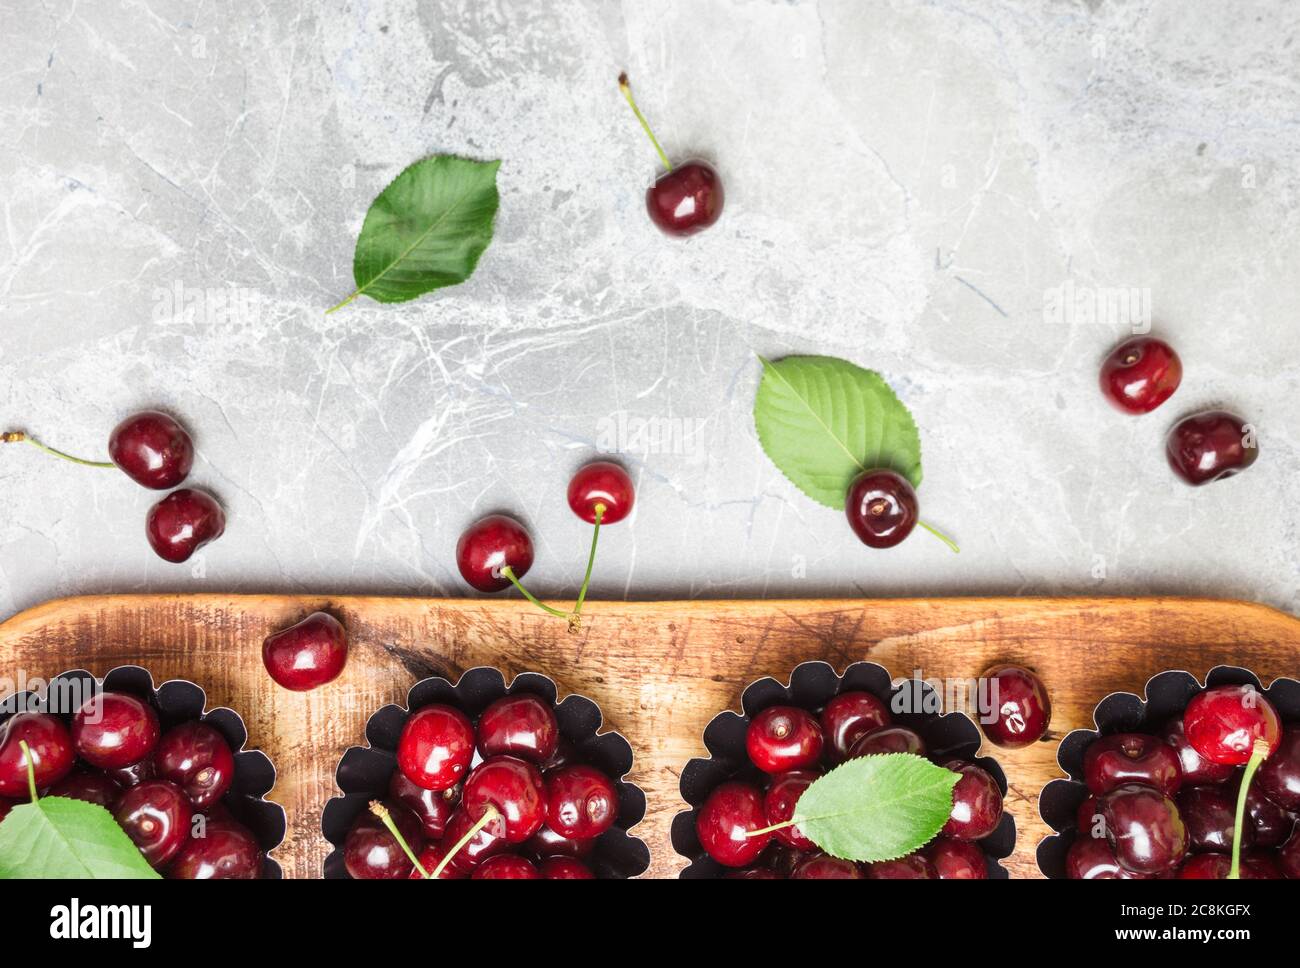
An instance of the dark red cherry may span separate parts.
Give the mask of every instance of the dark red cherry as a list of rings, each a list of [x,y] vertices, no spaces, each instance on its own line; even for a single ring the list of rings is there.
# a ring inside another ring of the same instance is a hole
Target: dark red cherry
[[[151,546],[158,556],[172,563],[184,562],[199,549],[224,534],[226,522],[224,510],[216,500],[205,492],[190,488],[184,488],[167,495],[149,509],[146,519],[146,535]]]
[[[1071,879],[1150,879],[1153,875],[1138,874],[1127,870],[1120,865],[1110,845],[1105,838],[1094,838],[1083,832],[1073,841],[1066,855],[1066,878]]]
[[[348,658],[348,641],[345,627],[332,615],[318,610],[293,626],[272,634],[264,640],[262,650],[263,662],[271,678],[282,687],[294,691],[309,691],[334,680],[342,674]]]
[[[555,756],[560,736],[557,721],[551,705],[534,695],[523,693],[504,697],[490,704],[479,717],[477,729],[478,750],[485,758],[497,755],[512,755],[540,765],[545,764]]]
[[[1126,783],[1099,797],[1099,810],[1105,826],[1107,838],[1121,866],[1134,873],[1159,874],[1176,868],[1188,853],[1189,835],[1174,802],[1154,787]]]
[[[775,774],[816,765],[820,760],[824,745],[822,730],[816,718],[806,710],[792,706],[774,706],[763,710],[753,717],[746,734],[746,747],[750,760],[762,771]]]
[[[222,734],[208,724],[198,721],[188,721],[168,731],[159,742],[153,756],[156,777],[175,783],[183,789],[195,809],[202,811],[221,800],[233,782],[235,767],[232,751]]]
[[[152,756],[146,758],[130,765],[119,769],[106,770],[105,773],[123,788],[128,789],[155,778],[155,765]]]
[[[886,753],[908,753],[920,756],[926,756],[926,744],[920,735],[907,727],[894,725],[878,728],[862,735],[853,745],[850,750],[849,758]]]
[[[595,879],[595,875],[589,867],[581,861],[570,857],[555,856],[544,859],[539,866],[539,871],[543,879]]]
[[[1141,414],[1153,411],[1173,394],[1181,382],[1182,366],[1178,355],[1166,342],[1150,337],[1137,337],[1119,344],[1106,358],[1101,366],[1100,383],[1102,392],[1116,408],[1126,413]]]
[[[1099,811],[1098,797],[1090,793],[1076,810],[1076,827],[1082,836],[1093,832],[1100,836],[1100,831],[1094,831],[1098,823]]]
[[[601,524],[611,524],[625,519],[633,510],[635,495],[632,479],[625,469],[619,465],[608,461],[596,461],[581,467],[574,475],[569,483],[567,495],[569,505],[575,514],[589,523],[595,523],[597,507],[604,506]]]
[[[417,880],[426,879],[425,874],[432,876],[438,868],[446,854],[457,841],[430,844],[417,854],[420,865],[424,873],[412,866],[407,878]],[[468,879],[471,875],[471,868],[459,866],[453,861],[444,866],[437,879]]]
[[[796,865],[790,875],[790,879],[865,879],[866,877],[859,864],[852,861],[838,858],[822,853],[817,853],[805,858]]]
[[[12,809],[20,804],[20,801],[9,799],[0,798],[0,821],[3,821]]]
[[[1231,856],[1214,852],[1190,856],[1178,871],[1178,879],[1204,879],[1227,880],[1231,867]],[[1279,879],[1284,876],[1283,870],[1273,859],[1259,856],[1242,857],[1240,868],[1240,878],[1244,880],[1262,880]]]
[[[922,852],[934,867],[940,879],[988,879],[988,865],[983,851],[972,842],[941,836],[924,848]]]
[[[876,469],[862,472],[853,481],[848,490],[845,503],[846,516],[853,531],[864,544],[874,548],[890,548],[902,542],[912,531],[918,521],[918,503],[915,491],[907,479],[892,470]]]
[[[1179,760],[1184,784],[1189,786],[1214,784],[1226,782],[1234,775],[1234,769],[1231,765],[1216,763],[1200,755],[1191,745],[1186,736],[1182,717],[1177,717],[1167,722],[1160,734],[1165,743],[1173,749]]]
[[[466,776],[474,753],[474,732],[472,722],[462,713],[453,707],[441,704],[432,704],[415,711],[407,721],[400,736],[397,751],[398,766],[410,781],[426,789],[440,791],[453,787]]]
[[[1100,737],[1086,749],[1083,762],[1085,781],[1090,791],[1099,796],[1127,783],[1138,783],[1157,788],[1167,796],[1172,796],[1182,786],[1182,775],[1178,757],[1173,748],[1157,737],[1145,734],[1123,733]]]
[[[867,732],[891,724],[892,720],[886,703],[871,693],[860,691],[850,691],[839,694],[827,702],[820,715],[820,722],[827,746],[826,753],[831,762],[837,763],[846,759],[854,742]]]
[[[190,838],[193,808],[181,788],[174,784],[163,780],[149,780],[127,790],[120,797],[114,811],[114,818],[140,850],[146,861],[155,868],[162,867],[175,857]]]
[[[794,868],[808,856],[806,852],[790,847],[778,840],[773,839],[760,858],[760,863],[787,878],[793,873]]]
[[[1279,852],[1278,858],[1280,866],[1287,878],[1300,880],[1300,826],[1299,826]]]
[[[1254,782],[1269,799],[1284,809],[1292,811],[1300,810],[1300,727],[1292,726],[1284,730],[1282,739],[1276,751],[1259,768]]]
[[[18,712],[0,725],[0,796],[26,801],[29,797],[28,758],[20,744],[25,742],[30,750],[31,763],[37,788],[41,789],[56,783],[70,773],[74,764],[75,756],[72,738],[61,720],[48,714],[33,712]]]
[[[867,865],[867,877],[871,879],[938,879],[938,873],[932,862],[918,852],[894,860],[875,863]]]
[[[480,829],[452,859],[450,865],[467,875],[479,864],[490,857],[508,851],[511,846],[505,838],[494,833],[492,827],[501,828],[499,822]],[[468,834],[482,814],[471,815],[462,807],[458,807],[448,822],[446,832],[441,842],[448,850]],[[432,873],[432,869],[426,865],[426,869]]]
[[[501,570],[508,566],[516,579],[521,579],[530,568],[534,557],[532,540],[525,528],[517,521],[505,515],[495,514],[478,520],[465,530],[458,542],[456,550],[457,565],[463,578],[471,587],[484,592],[496,592],[509,587],[511,583]]]
[[[697,159],[680,163],[659,175],[646,194],[646,208],[653,223],[667,235],[683,237],[697,233],[713,225],[722,213],[725,197],[722,181],[716,170],[707,162]]]
[[[1216,687],[1200,693],[1189,702],[1183,717],[1185,733],[1192,747],[1202,756],[1216,763],[1235,766],[1244,765],[1250,758],[1255,741],[1261,738],[1268,743],[1270,757],[1281,743],[1282,727],[1277,711],[1259,691],[1249,684]]]
[[[1011,664],[988,669],[981,678],[988,683],[989,714],[994,717],[980,716],[980,726],[990,741],[1004,748],[1022,748],[1040,740],[1047,733],[1051,718],[1051,705],[1049,695],[1041,680],[1030,670]]]
[[[425,839],[431,842],[439,840],[444,835],[447,823],[460,799],[460,787],[456,786],[440,791],[429,790],[411,782],[400,769],[393,771],[389,786],[389,796],[406,806],[420,821]]]
[[[561,836],[544,824],[523,846],[523,852],[539,860],[560,856],[582,859],[589,856],[595,848],[595,840],[589,839],[583,840]]]
[[[545,775],[546,807],[546,826],[562,836],[579,840],[589,840],[601,835],[613,825],[617,817],[619,807],[618,794],[612,781],[602,772],[590,766],[574,765],[551,771]]]
[[[260,879],[263,867],[263,854],[257,840],[248,829],[238,824],[218,824],[208,823],[203,836],[192,837],[181,849],[167,869],[166,876],[171,879]]]
[[[1246,804],[1246,823],[1252,834],[1254,845],[1258,848],[1272,848],[1281,845],[1290,835],[1296,823],[1295,816],[1282,808],[1266,796],[1258,784],[1258,772],[1247,793]],[[1235,807],[1240,790],[1241,774],[1224,785],[1235,812]]]
[[[771,832],[747,838],[747,833],[767,827],[763,805],[763,795],[757,787],[741,781],[729,781],[715,788],[697,813],[696,820],[697,839],[708,855],[720,864],[731,867],[744,867],[753,863],[772,840]]]
[[[751,867],[740,869],[732,870],[723,875],[723,879],[773,880],[786,879],[785,875],[775,870],[764,867]]]
[[[526,859],[516,855],[502,854],[487,859],[473,871],[472,879],[542,879],[542,876],[534,865]]]
[[[71,733],[78,755],[89,764],[104,769],[120,769],[141,761],[152,753],[160,738],[160,725],[156,714],[148,703],[136,696],[124,693],[100,692],[88,699],[73,716]]]
[[[579,753],[575,745],[561,735],[554,753],[545,761],[538,764],[544,772],[579,762]]]
[[[1236,804],[1230,793],[1220,786],[1196,786],[1182,789],[1174,799],[1181,817],[1187,828],[1192,849],[1198,851],[1230,853],[1233,848]],[[1243,828],[1243,849],[1253,846],[1254,830],[1248,823]]]
[[[166,414],[155,411],[144,411],[129,416],[117,425],[110,435],[108,446],[110,458],[124,473],[146,488],[162,490],[178,486],[188,475],[193,465],[194,449],[190,436],[178,422]]]
[[[1240,873],[1242,879],[1279,880],[1286,878],[1286,874],[1277,857],[1272,853],[1253,852],[1241,859],[1241,866]]]
[[[405,879],[413,870],[413,864],[397,840],[378,817],[369,810],[363,810],[356,818],[344,842],[344,860],[347,873],[354,879]],[[412,851],[419,855],[425,844],[418,819],[397,801],[385,800],[382,805]]]
[[[546,788],[541,773],[534,764],[511,756],[495,756],[485,760],[472,770],[465,782],[462,798],[462,808],[475,820],[481,819],[490,804],[502,815],[486,827],[493,835],[502,837],[511,844],[520,844],[528,840],[539,830],[547,816]]]
[[[995,831],[1001,822],[1003,811],[1003,798],[998,784],[988,772],[973,763],[954,760],[944,764],[945,768],[959,774],[959,779],[953,791],[953,807],[949,818],[942,830],[942,834],[955,839],[971,841],[982,839]]]
[[[63,779],[49,788],[44,795],[79,800],[99,805],[111,811],[123,789],[110,777],[104,773],[75,770]]]
[[[821,774],[816,770],[797,770],[773,775],[764,798],[764,813],[767,827],[784,823],[793,817],[799,797]],[[798,825],[781,828],[773,832],[777,840],[793,848],[804,851],[814,851],[818,849],[816,844],[803,834]]]
[[[1236,415],[1223,411],[1207,411],[1184,418],[1171,429],[1166,440],[1166,454],[1170,466],[1186,483],[1197,486],[1230,477],[1252,465],[1259,456],[1258,443],[1248,423]]]

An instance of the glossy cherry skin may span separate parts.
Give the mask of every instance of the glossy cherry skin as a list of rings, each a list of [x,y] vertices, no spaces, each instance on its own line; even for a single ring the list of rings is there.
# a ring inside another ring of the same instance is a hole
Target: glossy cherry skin
[[[424,873],[412,866],[407,878],[415,880],[430,879],[441,863],[447,852],[456,844],[456,841],[429,844],[416,855]],[[456,865],[455,858],[443,868],[437,879],[468,879],[471,875],[471,868]],[[425,873],[431,876],[426,879]]]
[[[892,725],[873,730],[862,735],[853,745],[850,750],[849,758],[885,753],[908,753],[920,756],[926,756],[926,745],[922,737],[914,731],[906,727],[898,725]]]
[[[746,736],[746,747],[750,759],[760,770],[772,774],[814,766],[820,761],[824,745],[824,738],[820,725],[814,716],[802,708],[791,706],[772,706],[756,714],[749,725]]]
[[[923,848],[922,853],[933,865],[940,879],[988,879],[988,865],[983,851],[974,843],[942,836]]]
[[[87,700],[73,716],[71,733],[77,754],[90,765],[104,769],[119,769],[141,761],[153,751],[160,738],[160,725],[156,714],[147,702],[133,695],[124,693],[100,692]]]
[[[1150,879],[1153,875],[1138,874],[1127,870],[1119,864],[1114,852],[1105,838],[1094,838],[1082,832],[1072,843],[1067,853],[1065,862],[1067,879],[1128,879],[1143,880]]]
[[[504,838],[493,833],[492,826],[501,826],[497,824],[480,829],[454,857],[449,865],[467,874],[489,857],[509,851],[511,846]],[[448,822],[446,832],[441,843],[449,849],[466,836],[477,821],[479,814],[472,815],[459,806]]]
[[[1051,702],[1047,691],[1041,680],[1030,670],[1011,664],[988,669],[981,678],[988,682],[988,694],[992,708],[988,712],[996,718],[986,721],[989,717],[981,716],[979,725],[989,740],[999,746],[1013,749],[1028,746],[1042,738],[1048,730],[1051,719]]]
[[[1244,765],[1250,758],[1255,741],[1261,738],[1268,743],[1270,757],[1281,743],[1282,727],[1277,711],[1259,691],[1248,684],[1220,686],[1200,693],[1189,702],[1183,717],[1185,733],[1192,747],[1202,756],[1216,763],[1235,766]]]
[[[918,503],[915,491],[907,479],[892,470],[878,469],[861,472],[852,482],[846,496],[845,511],[850,526],[861,541],[871,548],[890,548],[902,542],[913,530],[918,520]]]
[[[166,876],[170,879],[222,880],[229,879],[260,879],[263,867],[263,855],[257,840],[248,829],[238,824],[217,824],[209,823],[203,837],[193,837],[182,847],[167,869]]]
[[[463,578],[471,587],[483,592],[496,592],[509,587],[511,582],[501,571],[508,566],[516,579],[521,579],[528,571],[534,560],[533,542],[526,529],[516,520],[505,515],[495,514],[483,518],[470,525],[459,538],[456,550],[457,565]]]
[[[142,411],[126,418],[116,426],[110,435],[108,449],[111,460],[127,475],[146,488],[163,490],[178,486],[188,475],[193,465],[194,451],[192,439],[180,424],[167,414],[155,411]]]
[[[895,860],[874,863],[867,865],[867,878],[872,879],[938,879],[938,873],[932,862],[920,853],[916,852]]]
[[[1120,865],[1131,872],[1143,874],[1158,874],[1177,868],[1188,852],[1190,840],[1187,829],[1173,801],[1155,788],[1138,784],[1125,784],[1099,797],[1099,811],[1105,824],[1107,839]]]
[[[463,713],[453,707],[441,704],[432,704],[415,711],[407,721],[400,736],[397,751],[398,766],[410,781],[423,788],[438,791],[452,788],[466,776],[473,758],[475,741],[473,725]]]
[[[541,773],[535,765],[516,757],[496,756],[485,760],[473,769],[466,780],[462,796],[462,808],[475,820],[481,818],[490,804],[501,814],[499,819],[489,823],[485,829],[513,844],[520,844],[530,839],[541,827],[547,816],[547,801],[545,784]]]
[[[1076,810],[1076,826],[1081,836],[1094,833],[1094,829],[1097,825],[1099,816],[1099,804],[1097,795],[1089,794]],[[1100,835],[1099,831],[1095,832]]]
[[[1269,799],[1284,809],[1292,811],[1300,810],[1300,727],[1292,726],[1284,730],[1282,739],[1276,751],[1258,769],[1254,782]]]
[[[226,515],[220,504],[206,492],[190,488],[183,488],[167,495],[150,508],[146,517],[146,535],[151,546],[158,556],[172,563],[183,563],[198,550],[223,535],[226,524]]]
[[[799,797],[821,774],[815,770],[797,770],[773,775],[764,797],[764,813],[767,826],[784,823],[793,817]],[[798,825],[780,828],[772,833],[779,842],[801,851],[817,851],[817,845],[803,834]]]
[[[105,773],[75,770],[63,779],[49,788],[44,795],[78,800],[99,805],[111,811],[121,794],[122,790],[121,786]]]
[[[1225,411],[1207,411],[1184,418],[1171,429],[1166,439],[1166,455],[1170,466],[1186,483],[1197,486],[1228,478],[1251,466],[1259,456],[1258,441],[1251,440],[1247,447],[1246,420]]]
[[[826,744],[825,754],[834,764],[846,759],[854,742],[867,732],[891,724],[892,719],[886,703],[871,693],[860,691],[850,691],[839,694],[827,702],[819,718]]]
[[[1270,848],[1279,846],[1289,837],[1296,823],[1295,815],[1288,812],[1268,798],[1259,786],[1257,772],[1246,797],[1246,824],[1250,828],[1254,845],[1258,848]],[[1237,775],[1225,787],[1234,809],[1240,790],[1241,775]]]
[[[1184,785],[1191,786],[1216,784],[1228,781],[1235,773],[1232,765],[1216,763],[1202,756],[1195,750],[1187,739],[1182,717],[1175,717],[1165,724],[1159,735],[1174,751],[1179,760]]]
[[[1180,869],[1177,875],[1179,879],[1204,879],[1227,880],[1231,867],[1230,855],[1215,853],[1190,856]],[[1239,876],[1243,880],[1262,880],[1277,879],[1283,875],[1282,870],[1271,858],[1255,857],[1242,857]]]
[[[1180,385],[1182,374],[1182,363],[1176,352],[1166,342],[1150,337],[1136,337],[1122,343],[1111,351],[1102,364],[1100,375],[1100,385],[1102,392],[1117,409],[1130,414],[1141,414],[1153,411],[1169,398]]]
[[[235,769],[234,758],[229,745],[220,732],[205,723],[196,720],[183,723],[164,734],[158,744],[153,757],[156,777],[175,783],[181,787],[196,810],[203,811],[221,800],[233,782]]]
[[[561,836],[578,840],[589,840],[599,836],[612,827],[617,817],[619,806],[618,795],[613,782],[602,772],[588,765],[574,765],[551,771],[545,775],[546,804],[546,826]]]
[[[421,822],[422,832],[428,841],[433,842],[443,837],[448,822],[460,799],[460,790],[457,785],[442,791],[429,790],[411,782],[400,769],[393,771],[389,786],[389,796],[406,806]]]
[[[548,763],[556,754],[560,737],[557,720],[550,704],[532,694],[517,694],[503,697],[489,705],[479,717],[477,728],[478,750],[484,758],[499,755],[515,756],[540,765]]]
[[[472,875],[472,879],[526,879],[531,880],[542,879],[542,876],[535,865],[525,858],[510,854],[501,854],[488,859],[476,868]]]
[[[601,524],[610,524],[623,520],[632,512],[635,499],[634,485],[630,476],[624,468],[612,462],[596,461],[581,467],[573,476],[568,486],[567,497],[570,507],[577,516],[589,523],[595,523],[597,506],[604,506]]]
[[[1175,799],[1181,817],[1187,828],[1192,849],[1198,851],[1227,853],[1232,851],[1234,836],[1236,802],[1228,791],[1218,786],[1199,786],[1182,789]],[[1254,843],[1254,829],[1249,823],[1243,823],[1243,849],[1249,849]]]
[[[294,691],[309,691],[336,679],[343,673],[348,657],[348,641],[345,627],[332,615],[318,610],[293,626],[272,634],[264,640],[262,650],[263,662],[271,679],[284,688]]]
[[[1300,826],[1299,826],[1279,852],[1278,858],[1280,866],[1287,878],[1300,880]]]
[[[122,787],[126,789],[136,786],[141,783],[155,778],[155,766],[152,757],[148,757],[123,768],[105,771],[106,774]]]
[[[860,865],[852,861],[838,858],[822,853],[816,853],[804,859],[796,865],[790,875],[790,879],[865,879],[866,876]]]
[[[975,764],[954,760],[944,764],[945,768],[958,773],[960,777],[953,791],[953,807],[949,818],[942,830],[942,834],[955,839],[971,841],[982,839],[995,831],[1001,822],[1003,811],[1003,798],[998,784],[988,772]]]
[[[155,868],[162,867],[178,854],[191,836],[192,806],[182,790],[175,784],[161,780],[149,780],[129,789],[122,794],[114,810],[114,818],[140,850],[146,861]]]
[[[354,879],[405,879],[414,869],[411,861],[396,839],[377,816],[366,808],[357,817],[344,842],[344,860],[347,873]],[[396,801],[384,800],[382,805],[388,810],[390,817],[412,851],[419,855],[425,844],[418,818]]]
[[[1083,762],[1085,781],[1090,791],[1099,796],[1127,783],[1138,783],[1157,788],[1167,796],[1172,796],[1182,786],[1182,775],[1178,757],[1173,748],[1156,736],[1134,733],[1123,733],[1100,737],[1086,749]]]
[[[677,237],[686,237],[712,226],[722,214],[725,198],[722,181],[716,170],[707,162],[697,159],[680,163],[658,176],[646,195],[646,207],[651,220],[665,234]]]
[[[28,759],[20,744],[25,741],[30,749],[31,763],[37,788],[41,789],[56,783],[70,773],[76,760],[72,738],[61,720],[48,714],[33,712],[18,712],[0,725],[0,795],[25,801],[29,798]]]
[[[564,837],[544,825],[522,846],[525,853],[539,860],[561,856],[580,859],[589,856],[595,848],[595,840],[589,839],[583,840]]]
[[[543,879],[596,879],[595,875],[589,867],[581,861],[569,857],[555,856],[543,860],[540,864],[538,869]]]
[[[713,790],[696,815],[696,834],[702,847],[717,863],[730,867],[744,867],[753,863],[772,840],[771,832],[747,838],[747,833],[767,827],[763,806],[763,795],[757,787],[741,781],[730,781],[721,784]]]

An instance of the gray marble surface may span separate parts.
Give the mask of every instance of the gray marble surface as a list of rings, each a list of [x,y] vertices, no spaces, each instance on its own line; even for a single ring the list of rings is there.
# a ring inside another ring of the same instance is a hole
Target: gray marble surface
[[[567,476],[599,447],[616,450],[640,485],[635,519],[607,530],[593,590],[596,597],[1175,593],[1241,597],[1300,611],[1300,3],[1194,1],[929,2],[318,0],[0,0],[0,423],[95,456],[118,418],[147,404],[182,414],[200,445],[193,481],[218,493],[231,515],[227,535],[185,566],[163,564],[146,546],[142,523],[152,496],[116,473],[63,466],[24,446],[0,449],[0,618],[54,596],[103,591],[242,590],[464,594],[452,553],[461,528],[490,509],[518,513],[536,533],[536,590],[571,595],[581,577],[589,531],[565,507]],[[836,354],[881,371],[915,414],[923,438],[923,514],[962,543],[960,556],[921,533],[887,554],[858,545],[840,515],[811,503],[780,475],[759,449],[750,412],[762,354]],[[361,302],[327,318],[322,311],[350,291],[352,246],[370,199],[407,163],[436,151],[503,159],[497,236],[470,283],[397,307]],[[624,68],[670,153],[713,158],[727,180],[727,212],[714,230],[685,243],[659,236],[642,209],[656,160],[615,88]],[[1261,461],[1243,477],[1195,491],[1175,482],[1162,457],[1162,436],[1177,415],[1212,403],[1236,407],[1259,427]],[[1143,420],[1113,414],[1096,391],[1096,364],[1111,344],[1148,320],[1180,348],[1187,374],[1175,401]]]

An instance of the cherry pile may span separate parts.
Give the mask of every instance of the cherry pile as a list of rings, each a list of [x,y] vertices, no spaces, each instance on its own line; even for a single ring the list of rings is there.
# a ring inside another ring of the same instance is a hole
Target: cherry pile
[[[356,818],[342,846],[347,873],[355,879],[593,879],[596,875],[586,861],[595,849],[597,839],[615,824],[620,806],[615,782],[600,770],[580,761],[577,751],[561,734],[552,706],[537,696],[523,693],[504,696],[487,707],[475,722],[452,705],[435,703],[420,708],[409,717],[400,736],[387,797]]]
[[[146,701],[130,693],[101,692],[87,700],[67,722],[60,716],[39,712],[17,712],[0,726],[0,818],[29,797],[28,756],[39,797],[65,797],[97,804],[109,810],[149,864],[171,879],[256,879],[262,876],[264,856],[256,836],[233,816],[222,800],[234,780],[235,760],[229,745],[218,730],[198,720],[188,721],[163,732],[155,709]]]
[[[1167,722],[1157,734],[1123,733],[1099,737],[1085,752],[1083,768],[1089,795],[1076,811],[1077,835],[1066,856],[1066,875],[1072,879],[1227,879],[1237,851],[1242,879],[1300,878],[1300,725],[1284,726],[1272,704],[1250,685],[1226,685],[1203,691],[1193,698],[1182,715]],[[1242,808],[1241,844],[1236,843],[1236,823],[1242,784],[1248,784]]]
[[[53,456],[85,466],[119,469],[141,486],[154,490],[167,490],[178,486],[189,476],[194,460],[193,441],[185,429],[171,416],[157,411],[141,411],[126,418],[112,430],[107,444],[111,462],[91,461],[73,456],[43,444],[21,431],[0,433],[0,443],[26,442]],[[160,499],[148,511],[146,517],[146,537],[156,554],[168,562],[179,563],[186,561],[199,549],[224,534],[226,519],[222,506],[207,492],[193,488],[180,488]]]
[[[987,861],[978,841],[996,832],[1003,816],[1003,796],[994,777],[974,763],[937,756],[934,762],[959,774],[951,815],[939,836],[916,853],[891,861],[863,865],[825,854],[794,825],[751,836],[755,832],[791,820],[802,792],[827,770],[851,758],[886,753],[928,754],[926,742],[917,732],[894,721],[885,702],[866,690],[839,693],[816,712],[789,705],[770,706],[754,716],[746,729],[746,749],[750,762],[764,775],[761,782],[735,778],[716,787],[698,810],[695,821],[697,841],[714,861],[733,870],[725,876],[738,879],[986,879]]]

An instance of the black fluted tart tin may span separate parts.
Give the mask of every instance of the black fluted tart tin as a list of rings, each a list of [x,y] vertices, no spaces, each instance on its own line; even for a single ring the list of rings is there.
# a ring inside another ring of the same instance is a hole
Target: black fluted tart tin
[[[286,832],[286,813],[281,805],[264,799],[274,786],[277,773],[269,758],[260,750],[244,748],[249,736],[242,717],[232,709],[221,707],[208,711],[206,694],[200,686],[188,680],[169,680],[156,687],[151,672],[139,666],[121,666],[110,671],[100,680],[86,670],[67,671],[51,679],[44,691],[16,693],[0,702],[0,726],[17,711],[47,712],[69,719],[82,702],[103,691],[131,694],[147,702],[157,714],[162,733],[189,721],[200,721],[219,731],[233,752],[235,768],[231,786],[221,802],[235,819],[254,834],[264,854],[263,879],[281,879],[282,869],[269,853],[282,843]]]
[[[1091,744],[1103,736],[1127,732],[1158,733],[1163,724],[1184,712],[1191,699],[1206,689],[1227,685],[1251,685],[1274,705],[1285,724],[1300,722],[1300,680],[1279,677],[1266,690],[1252,670],[1230,666],[1218,666],[1210,670],[1203,683],[1186,670],[1172,670],[1159,673],[1147,681],[1142,698],[1132,693],[1118,692],[1108,695],[1097,704],[1093,713],[1094,729],[1076,729],[1064,737],[1058,749],[1057,763],[1069,778],[1052,780],[1042,790],[1039,800],[1040,816],[1054,832],[1039,843],[1036,853],[1038,868],[1046,878],[1066,879],[1066,855],[1076,836],[1076,813],[1089,793],[1084,778],[1084,755]]]
[[[475,722],[488,705],[508,695],[533,694],[552,707],[562,736],[573,745],[580,760],[605,772],[614,782],[619,798],[618,816],[613,827],[600,836],[591,855],[583,859],[599,879],[628,879],[646,872],[651,857],[644,842],[628,833],[645,815],[647,801],[642,790],[625,778],[634,764],[631,744],[617,731],[599,732],[604,718],[596,702],[574,693],[557,703],[558,689],[552,678],[536,673],[521,673],[507,685],[502,671],[488,666],[467,670],[455,684],[443,677],[428,677],[410,688],[404,707],[393,704],[382,707],[368,719],[365,732],[367,747],[350,747],[343,755],[336,772],[336,782],[343,795],[327,802],[322,817],[322,833],[334,848],[324,862],[324,876],[328,879],[348,879],[342,846],[353,823],[372,800],[386,799],[396,763],[396,749],[405,724],[414,712],[435,702],[455,707]],[[473,765],[482,761],[476,750]]]
[[[725,781],[737,779],[761,783],[766,776],[749,761],[745,737],[752,718],[764,709],[777,705],[793,705],[812,711],[820,708],[841,692],[860,691],[871,693],[889,706],[894,723],[913,729],[925,740],[930,759],[958,758],[976,763],[993,777],[1005,799],[1008,789],[1005,773],[994,758],[976,756],[983,738],[976,724],[962,712],[893,713],[893,699],[905,690],[912,691],[911,703],[922,710],[942,708],[932,685],[921,680],[904,680],[895,684],[887,670],[877,663],[864,661],[851,664],[841,677],[826,661],[808,661],[794,668],[787,686],[768,676],[747,686],[741,696],[742,716],[728,709],[714,717],[705,729],[702,739],[710,757],[691,759],[682,771],[679,787],[682,798],[692,808],[677,814],[671,826],[671,841],[676,852],[691,862],[679,875],[682,879],[717,879],[732,870],[711,859],[701,846],[696,835],[696,813],[715,788]],[[976,842],[985,855],[989,879],[1007,879],[1008,873],[999,862],[1013,852],[1016,838],[1015,820],[1006,810],[995,832]]]

